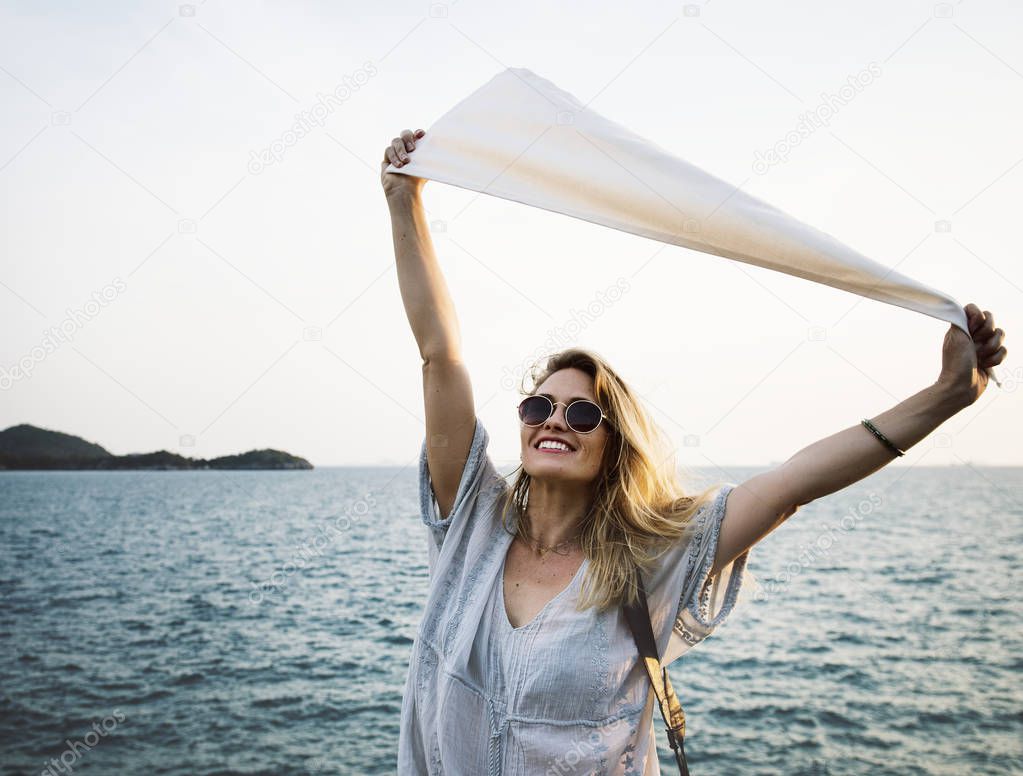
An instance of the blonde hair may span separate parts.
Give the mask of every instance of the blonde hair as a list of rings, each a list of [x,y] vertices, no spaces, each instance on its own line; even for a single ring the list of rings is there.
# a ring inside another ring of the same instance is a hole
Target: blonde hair
[[[547,356],[544,362],[533,366],[523,378],[520,394],[529,396],[553,373],[569,367],[580,370],[592,377],[594,397],[606,415],[609,434],[592,503],[581,527],[580,544],[590,562],[576,609],[582,610],[592,606],[602,609],[635,600],[634,567],[646,573],[673,544],[690,540],[693,516],[701,506],[710,501],[719,485],[713,485],[694,495],[687,494],[683,481],[695,479],[690,474],[679,475],[673,449],[631,389],[600,355],[592,350],[575,347]],[[519,465],[501,511],[502,525],[508,530],[508,512],[514,511],[517,520],[526,513],[531,476]],[[532,386],[524,387],[528,376]]]

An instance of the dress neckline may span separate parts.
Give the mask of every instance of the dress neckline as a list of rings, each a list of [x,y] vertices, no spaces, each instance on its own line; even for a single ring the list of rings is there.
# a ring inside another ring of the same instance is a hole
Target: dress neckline
[[[498,592],[501,624],[504,629],[513,633],[525,631],[540,621],[553,606],[561,599],[569,594],[583,574],[589,563],[589,559],[586,555],[570,582],[541,608],[531,620],[517,627],[513,627],[508,616],[505,604],[504,589],[504,580],[508,551],[515,538],[514,534],[510,536],[510,541],[506,541],[503,548],[503,559],[499,569],[498,583],[496,587]]]

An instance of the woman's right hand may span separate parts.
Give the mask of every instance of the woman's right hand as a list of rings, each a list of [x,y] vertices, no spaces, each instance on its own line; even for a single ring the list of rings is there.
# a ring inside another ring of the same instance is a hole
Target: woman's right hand
[[[419,129],[414,132],[405,128],[386,148],[381,166],[381,182],[387,198],[406,193],[419,194],[428,179],[385,171],[391,163],[396,167],[402,167],[410,160],[409,154],[415,149],[415,141],[425,135],[425,130]]]

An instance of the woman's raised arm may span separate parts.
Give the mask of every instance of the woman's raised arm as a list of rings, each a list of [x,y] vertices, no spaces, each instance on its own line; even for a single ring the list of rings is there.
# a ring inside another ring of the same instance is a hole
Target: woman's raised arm
[[[750,478],[733,489],[729,496],[711,575],[715,574],[790,517],[800,506],[849,486],[880,469],[898,456],[861,424],[857,424],[807,446],[779,466]],[[938,379],[931,385],[870,420],[889,441],[903,452],[924,438],[952,416],[975,402],[987,387],[989,377],[986,370],[999,364],[1005,359],[1004,330],[995,327],[992,313],[970,303],[964,307],[971,336],[952,324],[946,334],[942,351],[942,366]]]
[[[421,355],[425,412],[428,469],[442,519],[447,517],[453,505],[475,430],[475,409],[470,377],[462,359],[459,326],[453,303],[435,254],[420,195],[427,180],[413,176],[386,172],[387,165],[404,166],[415,148],[415,142],[426,133],[421,129],[414,132],[406,129],[387,146],[381,166],[381,179],[390,211],[398,281],[404,307]]]

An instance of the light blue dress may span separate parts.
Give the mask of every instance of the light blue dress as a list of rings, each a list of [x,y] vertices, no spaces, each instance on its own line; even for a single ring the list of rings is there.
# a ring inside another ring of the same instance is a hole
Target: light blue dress
[[[451,513],[442,521],[429,476],[424,438],[419,464],[420,516],[427,527],[430,585],[424,613],[413,645],[402,704],[398,754],[399,774],[518,776],[578,774],[659,775],[654,731],[664,738],[663,726],[645,670],[639,663],[635,643],[620,608],[598,614],[593,608],[578,613],[574,608],[590,559],[585,559],[571,583],[526,624],[513,629],[504,608],[503,566],[513,536],[501,526],[499,499],[511,486],[497,471],[488,452],[489,435],[477,415],[474,435]],[[726,483],[694,517],[699,527],[692,540],[667,552],[656,571],[644,577],[655,638],[666,664],[710,634],[733,609],[739,593],[749,587],[748,552],[733,561],[710,585],[705,585],[713,560],[727,496],[734,484]]]

